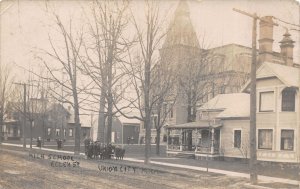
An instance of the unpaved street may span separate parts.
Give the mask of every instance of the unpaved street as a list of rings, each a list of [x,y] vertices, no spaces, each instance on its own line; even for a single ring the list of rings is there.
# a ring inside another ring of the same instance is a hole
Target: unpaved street
[[[50,189],[59,188],[70,189],[79,188],[83,189],[88,188],[123,188],[127,189],[132,188],[160,189],[167,188],[246,188],[244,184],[248,181],[240,178],[232,178],[221,175],[206,173],[178,171],[173,172],[173,173],[161,171],[149,171],[136,168],[119,164],[114,164],[112,159],[112,163],[102,162],[97,162],[94,160],[78,160],[80,163],[80,167],[74,166],[76,167],[60,164],[55,164],[60,167],[55,167],[50,165],[54,165],[48,158],[42,159],[29,157],[29,152],[22,152],[2,149],[0,152],[0,189],[14,189],[18,188],[43,189],[45,188]],[[122,163],[120,160],[118,163]]]

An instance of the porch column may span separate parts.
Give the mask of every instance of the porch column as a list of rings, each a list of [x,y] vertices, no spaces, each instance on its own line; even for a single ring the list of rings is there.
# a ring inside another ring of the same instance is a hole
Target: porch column
[[[183,129],[180,129],[180,135],[179,139],[180,151],[184,150],[183,149],[182,141],[183,135]]]
[[[200,143],[201,137],[201,129],[197,129],[196,131],[197,135],[196,134],[197,138],[196,147],[196,151],[195,152],[199,151],[198,150],[198,147]]]
[[[215,153],[214,152],[214,128],[212,128],[211,133],[211,154]]]

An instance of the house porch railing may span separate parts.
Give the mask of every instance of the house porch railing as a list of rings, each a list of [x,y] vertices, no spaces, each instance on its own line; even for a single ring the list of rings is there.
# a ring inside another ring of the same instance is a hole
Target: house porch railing
[[[196,150],[195,152],[199,154],[218,154],[219,152],[219,148],[217,146],[213,147],[208,147],[198,146],[197,145]]]
[[[167,148],[168,150],[181,151],[181,146],[179,145],[168,145]]]

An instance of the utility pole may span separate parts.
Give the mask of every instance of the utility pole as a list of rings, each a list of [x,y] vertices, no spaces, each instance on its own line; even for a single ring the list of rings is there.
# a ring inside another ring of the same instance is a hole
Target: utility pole
[[[23,99],[24,97],[23,104],[23,117],[22,132],[23,144],[23,148],[26,148],[26,139],[25,134],[26,118],[26,84],[24,83],[12,83],[18,85],[22,85],[24,90],[23,95],[24,95]]]
[[[251,82],[250,87],[250,181],[253,185],[257,183],[257,152],[256,147],[257,149],[256,138],[256,86],[256,76],[257,54],[257,50],[256,46],[257,38],[257,20],[261,20],[265,22],[269,22],[268,21],[259,17],[258,17],[256,13],[252,14],[233,8],[233,10],[239,13],[250,17],[253,19],[252,32],[252,56],[251,69],[250,78]],[[277,26],[278,24],[273,23],[270,23]]]
[[[240,10],[234,8],[233,10],[239,13],[250,17],[253,18],[252,33],[252,56],[251,69],[250,78],[251,82],[250,87],[250,181],[253,185],[257,183],[257,165],[256,167],[257,162],[256,141],[256,74],[257,56],[256,58],[257,52],[256,46],[257,36],[257,20],[260,18],[255,14],[257,13],[251,14],[250,14]]]
[[[64,125],[65,121],[65,117],[63,113],[64,109],[64,87],[65,86],[61,85],[61,102],[62,110],[61,114],[62,112],[61,119],[61,124],[62,130],[61,134],[62,132],[62,138],[61,136],[63,143],[65,140],[65,136],[66,138],[65,133],[66,133]],[[65,73],[62,69],[62,82],[64,82],[64,75]]]
[[[23,132],[22,135],[23,133],[23,148],[26,148],[26,141],[25,134],[26,118],[26,85],[27,84],[23,83],[24,93],[24,98],[23,96],[24,100],[23,110],[24,116],[23,114],[24,121],[23,119],[23,124],[22,128]]]

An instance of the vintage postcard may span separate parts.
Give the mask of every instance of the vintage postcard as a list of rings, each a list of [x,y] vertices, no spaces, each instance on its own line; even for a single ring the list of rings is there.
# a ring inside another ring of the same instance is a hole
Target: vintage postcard
[[[68,189],[135,188],[157,189],[180,188],[242,188],[300,188],[300,5],[298,0],[4,0],[0,1],[0,189],[49,189],[64,188]]]

